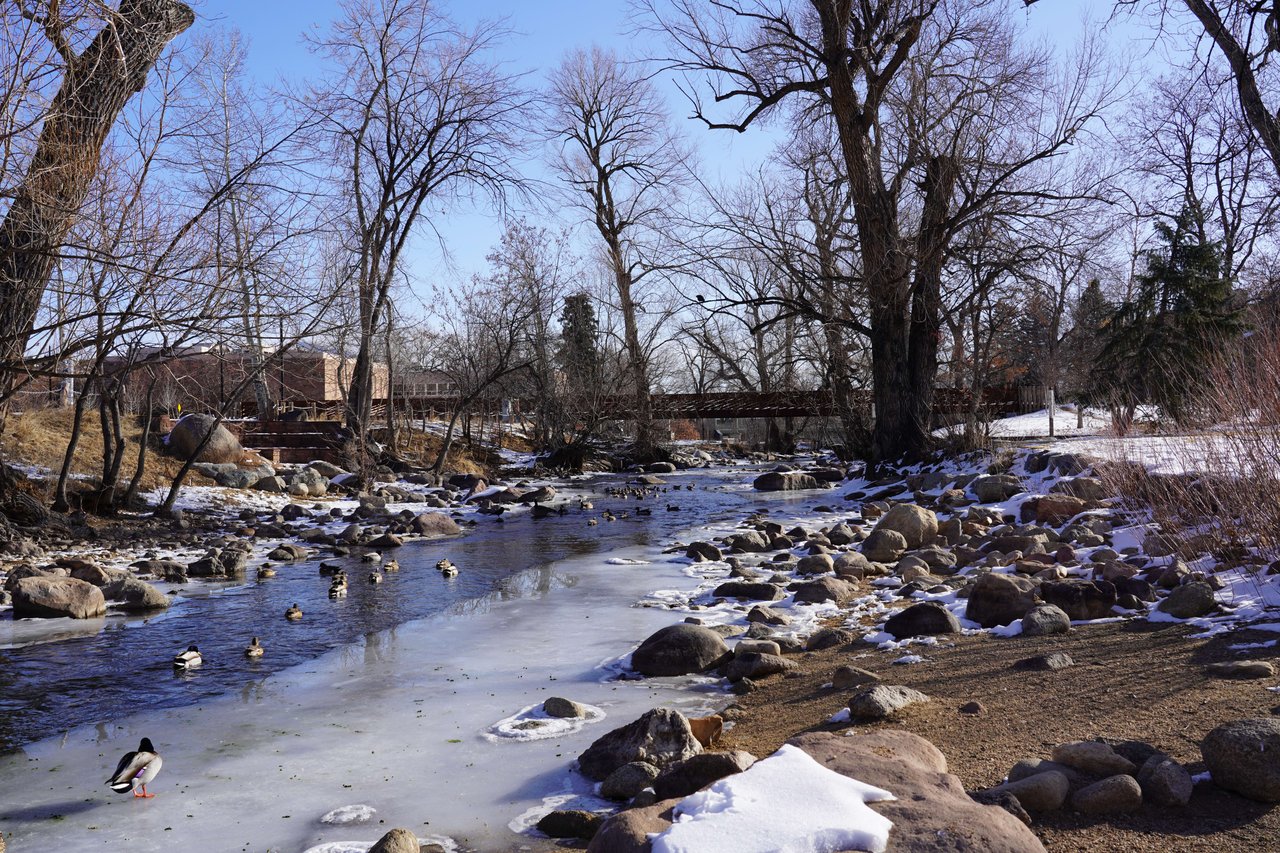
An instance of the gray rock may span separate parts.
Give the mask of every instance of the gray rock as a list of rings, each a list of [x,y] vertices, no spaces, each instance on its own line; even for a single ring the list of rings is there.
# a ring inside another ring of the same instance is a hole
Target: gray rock
[[[858,590],[851,582],[833,577],[824,577],[798,585],[794,591],[794,602],[799,603],[821,603],[832,600],[838,604],[844,604],[856,596]]]
[[[702,746],[694,736],[687,719],[677,711],[666,709],[653,709],[631,723],[609,732],[591,744],[578,758],[579,768],[588,779],[601,781],[624,764],[642,761],[661,769],[702,752]]]
[[[119,609],[129,612],[140,612],[167,609],[170,605],[170,598],[150,584],[132,577],[123,577],[103,587],[103,594],[110,601],[117,603]]]
[[[981,503],[997,503],[1007,500],[1024,491],[1021,481],[1015,476],[1007,474],[978,476],[970,483],[969,488]]]
[[[543,704],[543,711],[551,717],[562,718],[582,718],[586,716],[586,709],[578,703],[561,697],[549,697]]]
[[[745,771],[756,761],[755,757],[743,750],[719,753],[702,753],[674,764],[663,770],[653,782],[656,797],[660,800],[687,796],[720,779]]]
[[[68,577],[42,576],[29,576],[18,579],[10,589],[14,618],[62,618],[87,619],[105,615],[106,603],[102,590],[87,582]]]
[[[1202,581],[1193,581],[1177,587],[1170,592],[1168,596],[1157,605],[1157,609],[1176,618],[1194,618],[1207,615],[1216,609],[1217,603],[1213,587]]]
[[[1089,774],[1097,776],[1108,776],[1118,774],[1133,775],[1138,769],[1131,761],[1116,753],[1110,745],[1096,741],[1066,743],[1056,746],[1052,752],[1053,760]]]
[[[764,601],[773,601],[782,598],[785,594],[781,587],[768,583],[744,581],[728,581],[717,586],[712,595],[717,597]]]
[[[749,623],[755,623],[784,626],[790,624],[791,620],[789,616],[773,608],[762,605],[758,605],[751,608],[746,617]]]
[[[1045,602],[1057,606],[1065,612],[1071,620],[1090,620],[1114,616],[1112,609],[1118,600],[1115,585],[1106,581],[1092,581],[1080,579],[1069,579],[1063,581],[1043,583],[1040,588],[1040,596]]]
[[[1033,606],[1022,618],[1022,633],[1026,636],[1041,636],[1066,633],[1070,630],[1070,619],[1062,609],[1053,605],[1045,605]]]
[[[986,628],[1009,624],[1025,616],[1036,605],[1035,583],[1028,579],[1012,575],[986,573],[979,576],[970,588],[965,613],[966,618]]]
[[[1080,789],[1072,796],[1072,808],[1082,814],[1117,814],[1135,811],[1142,806],[1142,790],[1136,779],[1126,773],[1109,777]]]
[[[899,533],[904,539],[908,548],[913,549],[931,545],[937,536],[938,528],[937,517],[932,511],[913,504],[897,504],[881,517],[872,532],[872,536],[878,531],[891,531]]]
[[[1156,754],[1147,759],[1138,772],[1137,779],[1146,801],[1162,806],[1185,806],[1189,801],[1193,791],[1194,784],[1188,771],[1179,763],[1166,754]]]
[[[172,455],[184,461],[194,456],[199,462],[220,463],[237,463],[244,456],[244,450],[239,441],[222,423],[216,423],[216,418],[210,415],[195,413],[184,415],[178,421],[165,439],[166,449]],[[196,451],[202,440],[212,432],[212,435],[196,457]],[[273,472],[269,472],[263,476],[270,476]]]
[[[850,665],[842,665],[835,670],[832,679],[832,686],[838,690],[846,690],[865,685],[879,682],[880,678],[876,673]]]
[[[420,846],[416,835],[410,830],[403,828],[395,828],[386,833],[369,849],[369,853],[420,853]]]
[[[754,488],[759,491],[789,491],[814,489],[821,488],[818,480],[810,474],[799,472],[768,472],[756,478],[753,484]]]
[[[795,668],[796,664],[778,655],[755,652],[750,652],[740,655],[736,655],[724,668],[725,676],[731,682],[738,682],[745,678],[755,681],[771,675],[782,673]]]
[[[1062,773],[1053,770],[1036,774],[989,789],[986,793],[1012,794],[1025,809],[1034,812],[1047,812],[1059,810],[1066,800],[1070,789],[1070,780]]]
[[[834,557],[833,568],[837,576],[842,577],[858,579],[878,574],[870,560],[861,552],[851,551],[840,553]]]
[[[782,650],[777,641],[766,639],[749,638],[740,641],[733,647],[733,655],[737,657],[752,653],[757,653],[775,655],[782,655]],[[732,626],[724,626],[732,630],[737,630]]]
[[[1280,802],[1280,720],[1263,718],[1237,720],[1222,724],[1211,731],[1201,743],[1201,753],[1216,785],[1254,800],[1271,803]]]
[[[1252,679],[1271,678],[1276,675],[1276,667],[1270,661],[1248,660],[1222,662],[1210,664],[1206,668],[1207,673],[1216,677],[1232,679]]]
[[[813,554],[802,557],[798,562],[796,568],[796,573],[801,576],[820,575],[834,571],[834,561],[831,555],[825,554]]]
[[[848,645],[856,641],[859,637],[853,631],[844,628],[826,627],[818,630],[808,637],[805,646],[805,651],[812,651]]]
[[[860,691],[851,698],[848,705],[851,717],[857,720],[874,720],[883,719],[910,705],[928,702],[930,697],[921,692],[905,686],[878,684]]]
[[[869,562],[896,562],[907,549],[908,545],[906,538],[897,531],[885,529],[878,529],[872,531],[861,545],[862,553]]]
[[[961,632],[959,622],[953,614],[940,604],[933,602],[923,602],[911,606],[896,613],[885,622],[885,630],[899,640],[911,637],[930,636]]]
[[[409,525],[412,532],[419,535],[434,536],[456,535],[462,532],[454,520],[447,515],[437,512],[420,513]]]
[[[1075,663],[1069,654],[1062,652],[1049,653],[1019,660],[1013,665],[1017,669],[1031,671],[1055,671],[1073,666]]]
[[[286,542],[281,544],[267,554],[267,559],[278,562],[283,562],[296,561],[306,559],[308,552],[304,547],[296,543],[290,542]]]
[[[720,549],[712,543],[698,541],[690,544],[686,550],[686,556],[692,559],[716,562],[723,560],[723,555]]]
[[[643,789],[650,786],[659,773],[658,768],[646,762],[638,761],[623,765],[615,770],[601,783],[600,794],[607,799],[616,800],[630,800],[640,793]]]
[[[1074,786],[1084,778],[1079,770],[1070,766],[1056,762],[1042,759],[1029,759],[1017,762],[1011,769],[1008,775],[1008,782],[1014,782],[1041,773],[1052,771],[1060,773]]]
[[[632,655],[632,668],[645,675],[653,677],[682,675],[704,671],[722,663],[730,653],[722,637],[716,632],[704,627],[685,624],[678,624],[663,628],[646,639]]]
[[[757,553],[770,550],[770,541],[761,531],[752,530],[732,535],[725,540],[731,549],[751,553]]]
[[[567,838],[589,840],[594,837],[603,821],[603,816],[583,810],[556,810],[541,818],[536,825],[537,830],[552,838]]]

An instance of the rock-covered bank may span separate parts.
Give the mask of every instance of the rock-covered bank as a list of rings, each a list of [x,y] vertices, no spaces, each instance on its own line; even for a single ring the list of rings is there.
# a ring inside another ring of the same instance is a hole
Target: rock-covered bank
[[[917,811],[874,802],[872,808],[894,819],[887,850],[928,850],[947,832],[959,850],[1262,850],[1280,827],[1270,805],[1280,800],[1280,724],[1275,717],[1275,622],[1268,622],[1269,591],[1241,595],[1244,585],[1273,583],[1248,560],[1182,559],[1177,540],[1154,527],[1139,507],[1123,507],[1081,457],[1033,452],[1002,473],[945,466],[853,485],[844,495],[811,491],[842,480],[827,467],[765,473],[754,482],[756,489],[813,495],[809,513],[759,513],[717,540],[674,543],[704,582],[692,594],[664,596],[660,603],[685,618],[642,641],[629,663],[640,676],[718,675],[730,695],[712,719],[725,728],[719,739],[704,744],[669,716],[646,716],[603,737],[578,759],[579,770],[630,802],[618,813],[584,816],[567,826],[554,814],[539,826],[553,833],[593,838],[588,849],[613,852],[662,848],[680,796],[742,772],[789,741],[859,780],[921,803],[913,772],[958,797]],[[609,782],[612,773],[652,782],[638,792]],[[893,754],[894,776],[876,765],[876,754]],[[598,754],[624,743],[604,769]]]

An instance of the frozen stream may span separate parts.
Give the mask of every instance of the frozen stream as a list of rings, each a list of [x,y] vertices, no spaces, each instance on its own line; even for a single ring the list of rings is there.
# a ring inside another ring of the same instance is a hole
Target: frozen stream
[[[146,624],[5,650],[3,692],[7,715],[30,713],[44,720],[46,738],[0,757],[0,827],[13,851],[56,850],[360,851],[393,825],[414,828],[422,838],[452,839],[460,848],[493,851],[519,848],[512,827],[590,789],[569,764],[595,738],[660,703],[694,712],[725,698],[718,688],[687,687],[689,680],[615,681],[616,661],[646,635],[683,617],[661,608],[632,606],[655,591],[693,588],[698,580],[686,561],[659,553],[673,539],[703,538],[737,523],[754,505],[777,505],[785,498],[756,496],[747,489],[752,472],[738,470],[670,475],[671,483],[697,482],[697,490],[647,501],[654,515],[586,528],[584,514],[534,521],[524,514],[497,525],[489,519],[446,551],[474,585],[448,598],[431,566],[443,550],[438,543],[405,546],[397,555],[403,571],[366,591],[359,568],[352,572],[351,600],[336,611],[317,599],[300,626],[285,625],[282,609],[305,589],[324,590],[313,561],[283,569],[298,576],[296,587],[253,585],[182,605],[174,614]],[[606,717],[549,739],[494,738],[489,728],[555,694],[602,709]],[[104,783],[119,756],[144,736],[152,738],[166,762],[147,802],[113,794]],[[186,639],[196,635],[209,661],[194,682],[173,675],[166,661]],[[262,635],[268,660],[291,664],[270,674],[255,671],[240,655],[245,637]],[[333,810],[358,803],[377,810],[368,821],[332,826],[319,819]],[[600,498],[595,508],[634,509],[636,503]],[[797,510],[831,498],[803,492]],[[51,707],[78,725],[62,732]],[[24,690],[40,704],[20,707]],[[685,511],[665,513],[666,502],[678,502]],[[69,686],[61,693],[53,677],[59,673]]]

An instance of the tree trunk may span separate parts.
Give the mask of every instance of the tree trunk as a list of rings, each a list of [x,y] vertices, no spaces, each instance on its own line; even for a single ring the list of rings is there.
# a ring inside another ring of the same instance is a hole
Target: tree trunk
[[[60,246],[72,226],[99,166],[102,146],[114,122],[130,97],[143,88],[147,75],[167,43],[194,23],[194,12],[179,0],[121,0],[118,10],[78,58],[66,44],[59,45],[67,61],[63,81],[48,110],[34,155],[0,228],[0,393],[8,389],[18,375],[41,300]]]
[[[153,418],[154,394],[157,380],[153,374],[147,388],[145,406],[143,410],[143,419],[136,464],[136,469],[127,488],[123,503],[127,508],[135,503],[142,478],[144,474]]]
[[[77,398],[75,404],[71,431],[55,490],[55,497],[52,505],[53,511],[65,513],[70,509],[67,493],[67,485],[73,460],[81,435],[85,410],[87,406],[87,400],[88,386],[92,379],[86,379],[85,384]]]
[[[624,339],[628,354],[628,361],[635,399],[635,454],[638,461],[651,461],[655,454],[658,442],[653,418],[647,361],[640,342],[635,303],[632,296],[632,279],[619,250],[615,249],[613,254],[616,282],[624,324]]]

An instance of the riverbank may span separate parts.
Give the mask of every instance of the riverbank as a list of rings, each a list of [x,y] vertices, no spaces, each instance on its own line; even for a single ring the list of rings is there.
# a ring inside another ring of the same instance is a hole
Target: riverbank
[[[912,731],[939,746],[964,787],[975,792],[996,785],[1020,760],[1047,758],[1057,744],[1099,737],[1140,740],[1167,753],[1198,780],[1187,803],[1177,808],[1148,804],[1107,818],[1083,817],[1068,805],[1031,816],[1033,829],[1049,850],[1156,849],[1252,849],[1274,829],[1269,809],[1214,786],[1197,762],[1198,740],[1220,722],[1270,714],[1271,680],[1229,681],[1209,675],[1208,664],[1275,656],[1274,632],[1231,633],[1243,620],[1266,622],[1265,600],[1228,572],[1215,575],[1221,589],[1202,612],[1182,619],[1159,610],[1177,589],[1208,582],[1199,567],[1145,554],[1148,522],[1099,496],[1079,460],[1024,456],[1006,474],[985,474],[987,460],[960,460],[871,483],[807,459],[811,473],[769,473],[764,465],[700,470],[555,483],[566,512],[539,517],[517,502],[498,515],[455,506],[468,535],[406,542],[394,551],[401,570],[366,588],[355,573],[369,547],[346,547],[338,538],[362,503],[346,498],[322,501],[291,525],[333,537],[265,583],[233,584],[202,617],[240,617],[217,647],[204,673],[180,679],[143,668],[143,683],[162,677],[195,699],[166,708],[128,707],[0,760],[0,801],[21,804],[0,812],[0,828],[16,851],[54,843],[69,851],[110,844],[154,851],[222,832],[239,839],[225,849],[362,852],[389,826],[403,826],[449,850],[547,850],[586,841],[551,841],[533,828],[550,812],[581,809],[604,817],[626,804],[605,799],[574,762],[596,739],[657,707],[696,717],[720,711],[727,728],[715,750],[740,749],[762,759],[800,731]],[[715,636],[728,659],[638,681],[631,652],[642,639],[680,622]],[[868,670],[886,684],[915,688],[930,698],[876,722],[828,724],[859,690],[830,686],[842,664]],[[142,735],[162,744],[167,770],[151,789],[163,796],[139,805],[117,799],[93,782]],[[302,663],[266,672],[247,670],[237,648],[252,620],[267,620],[269,656],[308,636],[334,643],[328,653],[298,649]],[[989,574],[1036,593],[1013,598],[1023,611],[988,629],[969,618],[977,582]],[[446,588],[433,564],[445,555],[461,566],[461,579],[483,576],[482,587],[421,618],[397,609]],[[1034,637],[1020,633],[1026,610],[1050,599],[1086,609],[1060,633]],[[191,492],[188,504],[249,526],[278,507],[225,508],[228,490]],[[354,580],[346,602],[327,601],[316,566],[338,547]],[[300,623],[285,623],[278,609],[286,582],[322,597]],[[923,604],[928,618],[901,637],[885,633],[887,618]],[[584,716],[554,723],[539,709],[554,696],[585,706]],[[1073,665],[1043,673],[1015,667],[1021,660],[1058,652],[1070,654]],[[129,635],[165,637],[165,624],[193,616],[195,609],[136,626]],[[425,509],[433,487],[422,486],[418,501],[379,508],[380,518]],[[64,668],[76,666],[68,640],[40,643]],[[750,486],[756,478],[800,488],[765,492]],[[932,536],[901,523],[903,515],[934,524]],[[359,620],[388,613],[390,626]],[[976,716],[959,712],[970,701],[982,705]],[[342,640],[353,624],[373,629]],[[528,570],[501,572],[522,558]],[[383,535],[374,522],[360,536]]]

